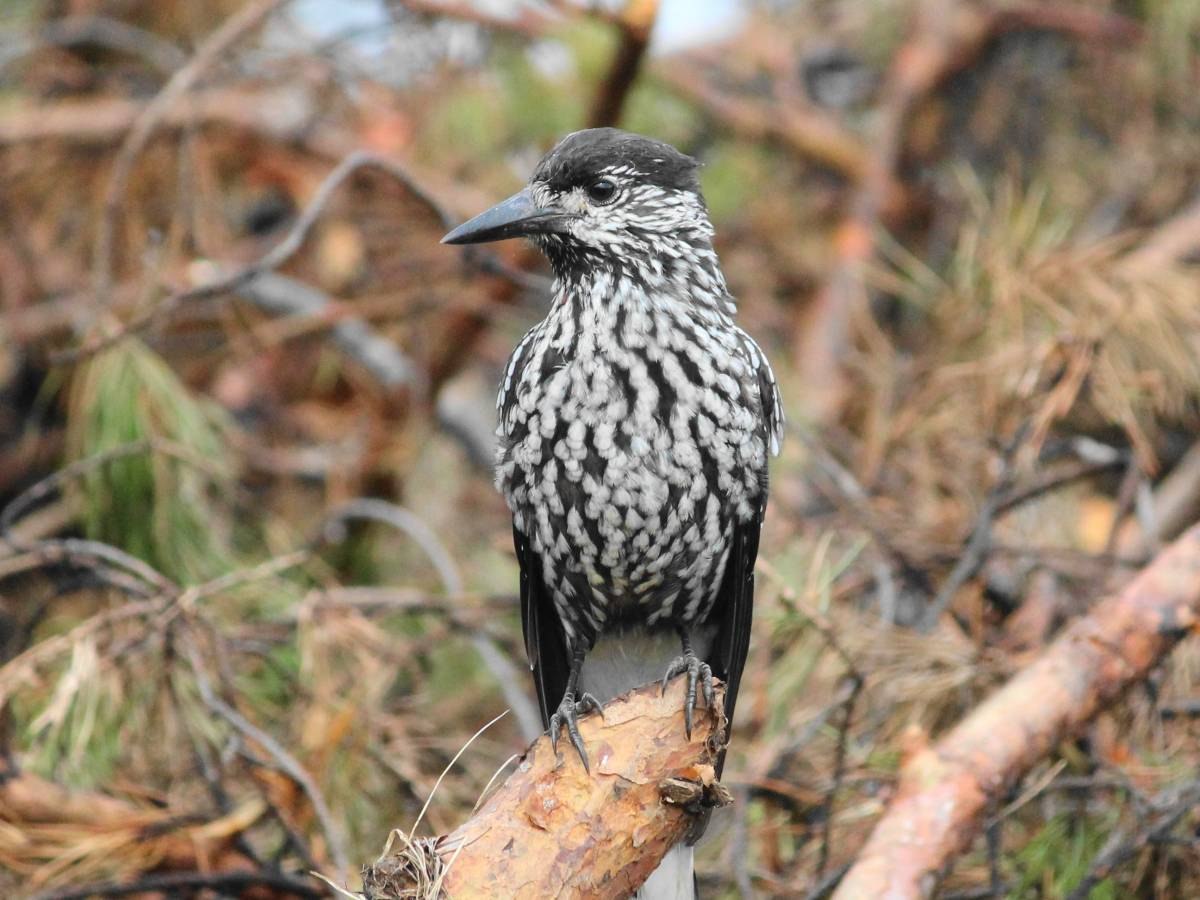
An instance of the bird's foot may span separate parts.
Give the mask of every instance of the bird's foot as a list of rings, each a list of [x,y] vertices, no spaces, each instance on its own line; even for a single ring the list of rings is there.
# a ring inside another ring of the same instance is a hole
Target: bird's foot
[[[564,725],[569,737],[579,756],[586,771],[590,774],[590,767],[583,741],[578,728],[578,715],[585,715],[589,712],[598,712],[603,720],[603,707],[594,695],[584,692],[577,700],[574,692],[569,690],[565,694],[558,708],[551,717],[549,725],[549,733],[552,743],[552,748],[557,757],[560,732]]]
[[[668,683],[673,676],[686,673],[687,677],[684,706],[685,733],[690,741],[693,728],[693,715],[697,698],[697,684],[701,686],[705,702],[710,711],[715,709],[713,675],[710,666],[699,659],[689,647],[685,647],[684,653],[672,661],[662,679],[662,692],[665,693]]]

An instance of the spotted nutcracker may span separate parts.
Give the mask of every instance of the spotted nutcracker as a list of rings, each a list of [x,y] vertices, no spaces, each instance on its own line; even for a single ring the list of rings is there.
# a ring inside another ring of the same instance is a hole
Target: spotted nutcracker
[[[698,163],[666,143],[604,127],[569,134],[540,161],[525,189],[447,234],[443,242],[461,244],[528,236],[547,255],[556,277],[550,311],[521,341],[508,362],[499,394],[497,484],[513,513],[524,637],[545,724],[555,743],[564,727],[586,768],[588,759],[576,718],[635,686],[681,674],[688,678],[683,720],[690,736],[698,690],[710,705],[714,675],[726,683],[725,713],[732,717],[750,635],[755,563],[768,486],[768,452],[778,453],[784,422],[775,377],[760,347],[734,323],[735,307],[712,244],[713,231],[697,179]],[[690,847],[676,847],[642,888],[642,897],[694,897]]]

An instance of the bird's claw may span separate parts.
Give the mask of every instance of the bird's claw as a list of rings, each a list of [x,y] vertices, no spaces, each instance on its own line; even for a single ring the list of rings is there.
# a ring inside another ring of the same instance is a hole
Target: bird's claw
[[[578,715],[585,715],[589,712],[598,712],[603,721],[603,708],[597,698],[586,691],[576,700],[574,692],[568,691],[557,709],[550,719],[549,730],[553,751],[557,757],[561,729],[565,726],[572,744],[578,753],[586,772],[590,775],[590,767],[583,740],[578,728]]]
[[[700,659],[688,648],[684,654],[672,661],[662,679],[661,687],[663,695],[671,678],[677,675],[686,673],[687,677],[684,706],[685,734],[690,741],[693,728],[693,715],[696,704],[697,684],[701,686],[706,705],[710,710],[715,709],[713,677],[711,667]]]

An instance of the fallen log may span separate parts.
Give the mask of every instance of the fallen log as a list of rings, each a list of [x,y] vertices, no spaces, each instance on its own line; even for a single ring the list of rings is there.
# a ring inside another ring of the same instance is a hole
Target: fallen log
[[[1075,733],[1126,689],[1144,678],[1175,644],[1200,623],[1200,525],[1193,525],[1123,588],[1075,622],[1034,661],[934,745],[920,749],[903,763],[897,792],[834,896],[835,900],[903,900],[931,897],[946,866],[971,844],[988,809],[1063,739]]]
[[[685,738],[683,720],[683,679],[674,679],[663,696],[654,684],[614,699],[605,709],[603,718],[591,715],[579,723],[593,770],[588,775],[566,737],[560,742],[561,762],[557,761],[544,734],[531,746],[508,779],[468,820],[449,835],[419,839],[395,831],[381,859],[363,870],[364,895],[374,900],[446,897],[567,898],[616,898],[629,896],[652,872],[666,852],[714,807],[731,802],[728,793],[715,780],[713,765],[724,735],[723,686],[717,686],[715,715],[699,715],[692,738]]]

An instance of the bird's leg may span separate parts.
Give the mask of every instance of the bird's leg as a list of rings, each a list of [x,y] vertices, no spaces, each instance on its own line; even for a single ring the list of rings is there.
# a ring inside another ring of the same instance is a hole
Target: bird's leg
[[[602,705],[595,696],[585,691],[576,699],[577,686],[584,659],[585,651],[581,648],[574,652],[565,693],[557,709],[550,719],[549,730],[553,750],[557,757],[557,747],[561,729],[565,726],[572,743],[578,753],[586,771],[590,774],[590,768],[582,737],[578,729],[577,716],[592,711],[599,713],[603,719]]]
[[[676,675],[687,673],[684,708],[685,732],[689,740],[692,734],[693,714],[696,703],[696,692],[698,681],[702,688],[704,699],[710,711],[714,708],[714,695],[713,676],[710,666],[699,659],[693,651],[687,629],[681,626],[678,630],[682,646],[683,654],[671,662],[662,680],[662,691],[665,692],[669,680]]]

